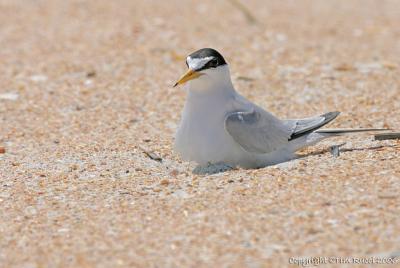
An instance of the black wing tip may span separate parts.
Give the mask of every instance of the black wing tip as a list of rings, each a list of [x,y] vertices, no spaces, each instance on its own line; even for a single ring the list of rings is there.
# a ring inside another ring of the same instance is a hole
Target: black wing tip
[[[302,131],[293,133],[289,139],[289,140],[293,140],[300,137],[315,131],[318,129],[334,120],[340,113],[339,111],[332,111],[334,112],[329,112],[319,116],[324,118],[323,122],[322,122],[318,124],[314,127],[306,131]]]
[[[329,112],[322,115],[321,116],[325,118],[325,121],[326,123],[331,121],[337,117],[340,113],[339,111],[332,111],[334,112]]]
[[[322,115],[320,116],[324,118],[324,120],[318,128],[323,126],[334,120],[340,113],[339,111],[332,111],[334,112],[329,112]]]

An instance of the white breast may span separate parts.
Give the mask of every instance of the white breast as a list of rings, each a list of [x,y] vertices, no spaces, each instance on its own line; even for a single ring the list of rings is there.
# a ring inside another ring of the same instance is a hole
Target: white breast
[[[239,155],[243,153],[242,149],[225,130],[224,123],[227,112],[231,111],[236,108],[232,105],[234,96],[231,91],[224,92],[223,90],[216,92],[209,91],[207,94],[205,90],[201,92],[189,91],[182,115],[182,119],[176,135],[175,145],[175,149],[181,156],[185,160],[194,161],[201,165],[212,163],[237,161]]]

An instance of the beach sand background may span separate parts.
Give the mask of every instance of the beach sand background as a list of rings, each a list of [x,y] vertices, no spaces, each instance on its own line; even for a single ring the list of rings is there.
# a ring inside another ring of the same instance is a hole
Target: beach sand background
[[[400,213],[399,202],[400,178],[399,141],[376,141],[368,134],[334,138],[301,152],[301,159],[257,170],[239,169],[211,175],[193,174],[194,164],[181,161],[171,148],[185,98],[185,90],[171,87],[185,69],[185,56],[199,48],[211,47],[220,51],[229,63],[234,84],[241,94],[282,118],[305,117],[336,110],[343,112],[329,127],[387,127],[400,130],[400,5],[398,1],[347,0],[343,1],[155,1],[44,1],[1,0],[0,8],[0,267],[286,267],[297,257],[384,257],[400,255]],[[329,146],[343,144],[342,153],[336,158],[329,153]]]

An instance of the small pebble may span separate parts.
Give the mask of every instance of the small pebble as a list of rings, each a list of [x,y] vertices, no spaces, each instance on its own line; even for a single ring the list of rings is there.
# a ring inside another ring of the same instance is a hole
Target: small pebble
[[[96,72],[95,71],[91,71],[89,72],[88,72],[86,76],[89,78],[90,77],[95,77],[96,76]]]
[[[179,171],[177,169],[173,169],[170,173],[171,176],[176,177],[178,174],[179,176]]]
[[[0,99],[7,100],[9,100],[14,101],[18,99],[19,95],[15,93],[3,93],[5,94],[0,94]]]
[[[168,181],[170,180],[164,179],[160,181],[160,185],[164,186],[168,186],[170,182]]]
[[[29,78],[34,82],[42,82],[47,81],[48,77],[44,75],[34,75]]]

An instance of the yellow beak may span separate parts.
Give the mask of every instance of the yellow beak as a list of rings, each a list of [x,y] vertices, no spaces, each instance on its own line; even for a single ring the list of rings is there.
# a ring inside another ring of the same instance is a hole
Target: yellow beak
[[[187,69],[189,70],[175,83],[174,87],[177,87],[175,86],[183,84],[188,81],[196,78],[202,75],[202,73],[200,73],[191,69]]]

